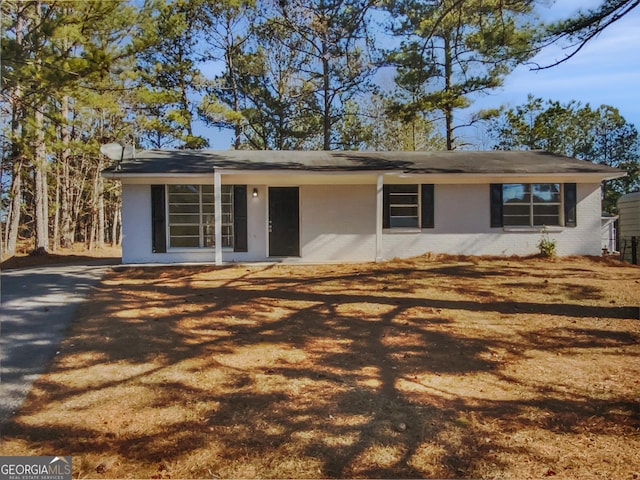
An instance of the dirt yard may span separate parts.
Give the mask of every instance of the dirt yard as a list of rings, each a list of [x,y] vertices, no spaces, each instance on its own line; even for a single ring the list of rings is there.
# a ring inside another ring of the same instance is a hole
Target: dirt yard
[[[19,241],[16,255],[10,258],[1,257],[0,269],[4,270],[20,268],[36,267],[46,265],[69,264],[90,262],[100,260],[118,262],[122,255],[121,247],[106,246],[92,250],[88,250],[84,244],[74,244],[71,248],[63,249],[43,255],[34,255],[29,253],[33,248],[32,242],[23,239]]]
[[[640,478],[640,268],[600,259],[507,259],[424,257],[380,264],[312,266],[273,265],[265,266],[142,268],[116,267],[81,311],[48,374],[37,381],[21,412],[4,428],[1,455],[73,455],[74,478],[403,478]]]

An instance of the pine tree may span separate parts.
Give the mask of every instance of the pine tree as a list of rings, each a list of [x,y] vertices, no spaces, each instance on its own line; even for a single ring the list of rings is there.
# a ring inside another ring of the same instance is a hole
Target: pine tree
[[[441,2],[424,2],[413,0],[389,1],[387,6],[394,19],[392,31],[403,39],[401,46],[398,50],[389,53],[388,60],[398,68],[396,79],[400,94],[395,96],[395,107],[391,109],[396,115],[411,118],[437,111],[443,115],[446,147],[449,151],[456,147],[454,114],[456,110],[469,107],[474,95],[494,89],[501,85],[505,76],[517,65],[530,57],[533,52],[534,29],[525,23],[525,18],[530,14],[532,1],[526,0],[517,0],[506,2],[495,0],[445,0]]]

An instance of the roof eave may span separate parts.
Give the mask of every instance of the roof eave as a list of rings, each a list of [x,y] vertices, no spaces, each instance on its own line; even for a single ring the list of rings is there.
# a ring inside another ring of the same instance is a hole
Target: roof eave
[[[132,178],[148,177],[157,178],[164,178],[168,177],[177,178],[191,178],[197,176],[209,176],[213,177],[214,172],[212,170],[208,172],[191,172],[187,173],[167,172],[130,172],[106,171],[101,171],[101,175],[105,178],[111,179]]]

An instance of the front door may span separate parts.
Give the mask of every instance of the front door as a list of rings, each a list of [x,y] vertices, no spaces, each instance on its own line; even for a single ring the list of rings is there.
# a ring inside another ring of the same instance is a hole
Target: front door
[[[299,191],[298,187],[269,187],[269,217],[268,221],[269,241],[269,256],[300,256],[299,225]]]

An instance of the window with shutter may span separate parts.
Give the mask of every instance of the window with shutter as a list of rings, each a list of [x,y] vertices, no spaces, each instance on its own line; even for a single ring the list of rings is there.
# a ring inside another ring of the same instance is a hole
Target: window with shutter
[[[153,248],[155,252],[166,251],[167,247],[166,242],[167,236],[169,241],[168,248],[215,248],[215,225],[214,190],[212,185],[186,184],[182,185],[152,185]],[[247,214],[246,185],[223,185],[221,193],[221,212],[222,248],[232,248],[236,251],[247,251]],[[169,211],[165,213],[165,204]]]
[[[490,184],[490,193],[491,227],[511,227],[576,226],[576,184],[545,183],[531,184],[517,183],[519,184]]]
[[[434,185],[430,184],[400,184],[396,185],[390,184],[383,185],[383,228],[387,229],[400,228],[434,228],[435,213],[434,200]]]

